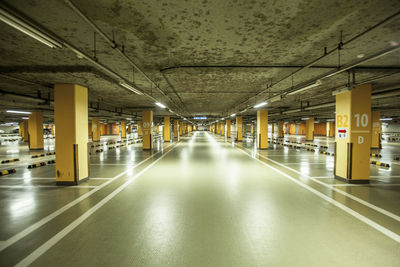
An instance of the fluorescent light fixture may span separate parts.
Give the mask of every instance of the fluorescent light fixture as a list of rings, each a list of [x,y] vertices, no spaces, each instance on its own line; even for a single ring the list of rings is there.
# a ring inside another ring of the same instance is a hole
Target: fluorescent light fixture
[[[160,107],[162,108],[166,108],[166,106],[159,102],[156,102],[155,104]]]
[[[187,120],[187,118],[184,118],[184,120]]]
[[[328,119],[325,121],[335,121],[335,119]]]
[[[10,110],[6,110],[7,113],[23,114],[31,114],[31,112],[24,111]]]
[[[267,105],[267,102],[262,102],[254,106],[254,108],[257,108]]]
[[[278,96],[275,96],[271,98],[268,99],[268,102],[272,103],[273,102],[279,101],[283,98],[282,97],[281,95],[276,95]]]
[[[323,83],[319,80],[318,80],[314,83],[300,88],[288,93],[287,95],[293,95],[306,90],[316,87],[322,84]]]
[[[225,118],[221,118],[221,120],[225,120]]]
[[[307,117],[305,118],[301,118],[301,120],[309,120],[309,118]]]
[[[30,118],[28,117],[22,117],[23,120],[28,120]]]
[[[55,40],[49,36],[36,29],[15,16],[9,13],[5,10],[4,9],[0,9],[0,20],[12,27],[22,32],[40,42],[52,48],[62,48],[62,44]]]
[[[390,121],[393,119],[391,118],[380,118],[381,121]]]
[[[131,121],[133,119],[131,118],[127,118],[125,119]]]
[[[143,93],[131,85],[123,82],[118,83],[125,88],[130,90],[135,93],[139,95],[143,95]]]
[[[229,116],[234,117],[236,116],[236,114],[232,114]]]
[[[193,117],[194,120],[205,120],[208,118],[204,116],[200,116],[202,117]]]

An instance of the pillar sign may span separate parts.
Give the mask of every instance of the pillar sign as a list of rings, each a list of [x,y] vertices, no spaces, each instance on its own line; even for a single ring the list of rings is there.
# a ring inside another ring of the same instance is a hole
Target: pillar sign
[[[361,183],[369,182],[370,168],[371,123],[371,93],[372,89],[370,84],[364,84],[356,87],[350,91],[336,95],[336,142],[335,165],[335,177],[350,183]]]

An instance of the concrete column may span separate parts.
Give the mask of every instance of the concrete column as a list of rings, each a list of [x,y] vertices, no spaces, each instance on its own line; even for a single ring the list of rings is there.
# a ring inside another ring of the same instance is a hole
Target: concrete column
[[[250,128],[251,132],[252,137],[254,133],[254,125],[255,124],[251,123],[251,130]]]
[[[132,124],[128,125],[128,130],[127,128],[128,134],[130,134],[132,133],[132,125],[130,125]]]
[[[220,127],[221,135],[224,136],[225,134],[225,122],[221,122]]]
[[[313,141],[314,139],[314,118],[309,118],[306,122],[306,141]]]
[[[242,141],[243,137],[243,121],[242,117],[236,117],[236,127],[237,137],[237,141]]]
[[[171,117],[167,116],[165,118],[164,116],[164,121],[163,132],[164,142],[166,142],[170,141],[170,118]]]
[[[369,183],[370,171],[370,157],[371,135],[371,96],[372,86],[368,83],[354,87],[351,91],[344,92],[336,95],[336,141],[335,164],[334,173],[336,178],[351,183]]]
[[[257,145],[258,149],[267,149],[268,147],[268,111],[266,110],[258,110],[257,113]]]
[[[231,138],[231,121],[230,119],[226,121],[226,136],[227,138]]]
[[[159,125],[158,123],[155,127],[156,133],[158,136],[159,132]]]
[[[178,140],[179,136],[179,120],[174,120],[174,138],[177,138]]]
[[[56,183],[59,185],[75,185],[89,177],[89,171],[88,138],[87,132],[88,122],[88,92],[87,88],[78,85],[70,84],[60,84],[54,86],[54,94],[55,102],[54,106],[55,122],[57,128],[56,149]]]
[[[29,149],[32,150],[40,150],[44,149],[43,128],[43,116],[41,112],[32,112],[29,116],[28,124],[29,142]]]
[[[142,112],[142,116],[143,136],[143,150],[148,150],[152,149],[152,137],[153,117],[153,111],[149,110],[146,110]]]
[[[121,121],[121,138],[126,138],[126,121]]]
[[[381,148],[381,129],[380,112],[376,111],[375,111],[371,113],[372,117],[372,124],[371,143],[371,148]]]
[[[137,124],[138,134],[138,136],[142,136],[143,135],[142,128],[142,123],[140,120]]]
[[[278,121],[278,126],[277,124],[278,128],[278,138],[283,138],[284,136],[284,130],[283,132],[284,122],[282,121]]]
[[[51,127],[51,133],[54,137],[55,135],[55,124],[52,124]]]
[[[179,136],[182,136],[183,134],[184,126],[183,122],[180,122],[179,125]]]
[[[101,141],[100,140],[100,123],[98,118],[93,118],[92,121],[92,138],[93,142]]]
[[[326,129],[327,129],[326,134],[327,137],[334,137],[335,135],[335,127],[334,122],[327,122]]]

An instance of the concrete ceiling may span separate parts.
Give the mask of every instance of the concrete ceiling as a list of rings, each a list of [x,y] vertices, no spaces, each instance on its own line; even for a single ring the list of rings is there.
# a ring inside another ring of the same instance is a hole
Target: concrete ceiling
[[[48,120],[52,120],[52,85],[58,83],[76,83],[89,87],[90,115],[112,121],[127,117],[140,117],[140,110],[152,108],[159,117],[173,113],[156,107],[154,99],[167,105],[173,111],[189,118],[202,114],[216,119],[247,109],[243,114],[251,119],[257,110],[251,108],[255,104],[298,87],[342,66],[365,59],[372,55],[398,47],[400,42],[400,15],[387,19],[400,11],[400,2],[395,0],[369,1],[349,0],[345,1],[301,0],[283,1],[239,0],[199,1],[177,0],[71,0],[77,8],[119,46],[115,49],[96,33],[96,57],[99,62],[127,80],[134,83],[152,98],[137,95],[121,87],[110,75],[87,60],[80,58],[68,48],[52,49],[1,22],[0,56],[0,93],[10,92],[17,95],[4,94],[0,103],[0,112],[12,107],[43,110]],[[88,55],[94,56],[94,29],[86,22],[63,0],[46,1],[42,0],[7,0],[5,5],[50,34],[67,42]],[[328,78],[323,78],[320,86],[289,96],[267,105],[272,119],[295,120],[307,115],[315,115],[320,118],[333,118],[333,107],[328,107],[285,114],[286,111],[335,101],[330,92],[348,83],[348,72],[343,72]],[[359,64],[353,69],[357,83],[379,77],[372,82],[375,94],[382,90],[398,90],[400,86],[400,51],[396,50],[376,59]],[[373,108],[381,111],[384,116],[400,116],[399,95],[373,100]],[[337,50],[326,56],[307,69],[292,73],[337,47],[341,40],[344,44],[339,54]],[[123,48],[126,55],[152,79],[153,85],[116,50]],[[39,103],[34,98],[49,99]],[[32,101],[21,96],[30,96]],[[156,83],[162,92],[155,88]]]

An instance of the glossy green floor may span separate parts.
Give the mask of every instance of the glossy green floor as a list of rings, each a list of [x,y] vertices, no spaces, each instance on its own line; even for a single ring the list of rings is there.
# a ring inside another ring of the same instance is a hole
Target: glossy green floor
[[[54,166],[48,166],[30,171],[29,175],[17,173],[0,180],[0,265],[69,266],[400,266],[400,188],[395,182],[400,171],[395,165],[383,179],[378,169],[370,175],[378,177],[373,185],[351,186],[332,180],[332,157],[275,146],[271,149],[257,152],[251,143],[230,144],[221,137],[202,132],[197,132],[178,143],[159,143],[154,152],[143,152],[140,144],[91,156],[91,180],[76,187],[54,187]]]

